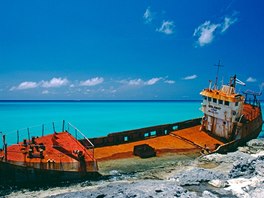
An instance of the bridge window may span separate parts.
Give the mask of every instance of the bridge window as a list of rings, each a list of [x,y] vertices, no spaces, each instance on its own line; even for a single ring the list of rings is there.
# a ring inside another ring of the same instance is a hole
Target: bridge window
[[[225,104],[227,106],[229,106],[229,101],[225,101],[224,105]]]
[[[211,97],[208,97],[208,101],[211,102]]]
[[[205,96],[202,98],[205,100],[207,100],[207,97]]]
[[[223,100],[219,100],[218,102],[219,104],[223,104]]]
[[[235,106],[238,106],[238,102],[237,103],[236,101]]]
[[[213,102],[216,103],[217,103],[217,99],[213,98]]]

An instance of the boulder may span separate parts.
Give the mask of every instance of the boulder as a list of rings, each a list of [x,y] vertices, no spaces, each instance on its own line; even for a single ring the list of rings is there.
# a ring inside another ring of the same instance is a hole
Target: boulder
[[[211,180],[220,179],[226,179],[226,176],[223,174],[212,170],[200,168],[193,168],[191,170],[176,174],[176,175],[170,178],[170,180],[173,180],[177,181],[177,184],[182,186],[187,185],[198,185],[202,182],[207,182]]]

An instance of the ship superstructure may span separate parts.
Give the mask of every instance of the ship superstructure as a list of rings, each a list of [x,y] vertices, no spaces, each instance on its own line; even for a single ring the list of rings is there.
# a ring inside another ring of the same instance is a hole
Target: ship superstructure
[[[244,84],[244,83],[237,79],[235,74],[235,76],[231,77],[228,85],[222,85],[222,89],[218,89],[216,85],[211,89],[211,81],[208,89],[204,89],[201,93],[203,99],[201,111],[202,110],[204,114],[202,121],[201,130],[205,130],[211,134],[224,139],[224,140],[229,141],[236,140],[248,137],[255,137],[259,132],[261,130],[260,126],[262,126],[262,120],[261,109],[260,104],[256,96],[259,94],[246,92],[247,95],[251,95],[255,98],[252,101],[246,100],[245,96],[242,95],[236,92],[236,83]],[[255,131],[259,131],[256,134]]]

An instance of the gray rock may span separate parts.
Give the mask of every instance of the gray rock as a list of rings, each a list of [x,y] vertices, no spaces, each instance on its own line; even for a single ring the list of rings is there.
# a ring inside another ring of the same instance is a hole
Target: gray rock
[[[255,158],[250,155],[249,154],[238,151],[237,151],[235,152],[234,152],[226,154],[212,154],[204,156],[199,159],[202,162],[213,162],[219,164],[224,163],[228,163],[232,164],[235,161],[239,161],[244,160],[253,159]]]
[[[238,147],[238,151],[245,153],[250,153],[250,147],[246,146],[242,147]]]
[[[225,190],[228,190],[232,192],[232,194],[238,197],[257,197],[255,196],[250,196],[257,193],[255,192],[258,192],[264,190],[264,179],[263,177],[255,176],[247,179],[242,177],[231,179],[228,180],[228,181],[230,185],[229,187],[225,188]]]
[[[208,182],[209,184],[215,187],[220,188],[228,187],[229,185],[227,181],[226,180],[222,180],[216,179],[214,180],[212,180]]]
[[[111,198],[136,197],[140,198],[149,197],[147,198],[153,197],[157,198],[162,197],[185,197],[194,198],[198,197],[196,193],[188,191],[182,187],[175,185],[175,183],[170,181],[154,180],[141,180],[143,181],[127,182],[129,181],[123,182],[113,182],[110,184],[106,185],[77,192],[67,193],[54,196],[52,197],[61,197],[65,198],[78,197],[104,198]]]
[[[263,161],[264,156],[260,156],[262,157],[258,157],[256,161],[255,170],[255,175],[258,175],[264,177],[264,159]]]
[[[248,144],[246,145],[252,148],[260,148],[264,149],[264,139],[262,138],[260,139],[255,139],[251,140],[245,144]]]
[[[257,188],[247,194],[249,194],[249,197],[259,198],[263,198],[264,192],[264,187],[261,187]]]
[[[264,172],[264,156],[258,156],[258,157],[253,159],[249,158],[241,160],[238,160],[233,163],[233,167],[229,173],[229,178],[233,178],[242,177],[242,176],[246,178],[253,177],[251,176],[258,175],[262,176],[264,175],[263,170]]]
[[[204,191],[202,195],[203,198],[218,198],[218,196],[208,191]]]
[[[198,185],[202,182],[207,182],[211,180],[218,179],[226,179],[226,177],[224,174],[214,171],[206,169],[200,168],[195,168],[188,171],[182,172],[184,173],[179,173],[176,175],[170,178],[170,180],[174,180],[177,181],[177,184],[182,186],[187,185]]]
[[[258,153],[259,151],[263,151],[264,149],[264,140],[263,138],[261,139],[257,139],[249,140],[251,141],[247,142],[247,146],[249,149],[249,153]]]

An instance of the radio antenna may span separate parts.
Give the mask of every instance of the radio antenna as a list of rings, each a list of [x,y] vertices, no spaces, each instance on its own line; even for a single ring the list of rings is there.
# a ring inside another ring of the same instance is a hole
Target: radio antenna
[[[224,66],[220,64],[220,60],[219,60],[218,64],[213,65],[217,67],[217,71],[215,83],[214,88],[217,89],[218,79],[219,71],[220,67],[222,67]]]

